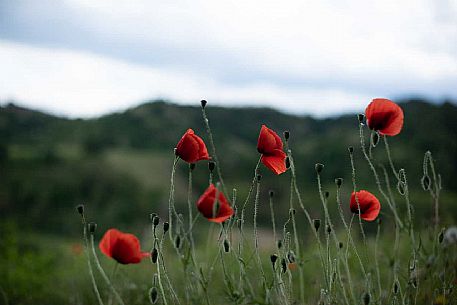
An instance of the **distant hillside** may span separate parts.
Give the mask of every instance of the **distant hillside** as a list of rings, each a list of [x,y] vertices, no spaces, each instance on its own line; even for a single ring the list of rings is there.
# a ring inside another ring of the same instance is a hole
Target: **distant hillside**
[[[2,217],[24,218],[26,225],[52,231],[60,227],[71,233],[75,224],[63,221],[73,206],[82,201],[88,202],[98,214],[103,211],[102,221],[107,223],[115,221],[127,223],[144,222],[138,216],[138,210],[146,215],[153,209],[166,210],[166,200],[173,148],[187,128],[192,128],[208,142],[199,107],[182,106],[159,101],[144,104],[120,113],[115,113],[89,120],[61,118],[9,104],[0,108],[0,208]],[[224,175],[230,187],[237,187],[242,195],[249,182],[257,157],[256,144],[260,125],[265,124],[279,133],[288,129],[291,133],[290,144],[294,153],[299,174],[301,188],[312,200],[316,199],[314,165],[317,161],[325,164],[324,179],[331,188],[334,177],[345,177],[349,184],[350,165],[348,161],[347,146],[359,147],[357,120],[355,114],[325,119],[289,115],[267,108],[233,108],[213,107],[209,104],[207,109]],[[413,189],[418,189],[424,151],[431,150],[441,173],[446,191],[453,196],[457,193],[457,107],[451,103],[436,105],[419,100],[401,102],[405,115],[405,124],[401,135],[389,139],[396,164],[406,169]],[[278,200],[287,200],[289,179],[287,175],[275,177],[265,170],[265,193],[271,188],[278,189]],[[355,150],[361,187],[373,186],[373,180],[360,156],[359,150]],[[201,191],[207,182],[206,164],[202,163],[195,175],[195,194]],[[185,189],[186,166],[180,166],[177,185]],[[373,150],[378,162],[385,162],[384,148],[381,144]],[[184,201],[185,190],[177,199]],[[41,222],[46,217],[46,223]]]

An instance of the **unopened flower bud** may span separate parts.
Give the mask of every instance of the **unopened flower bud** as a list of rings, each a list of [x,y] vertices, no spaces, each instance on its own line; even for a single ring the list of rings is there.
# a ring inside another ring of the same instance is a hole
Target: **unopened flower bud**
[[[320,163],[316,163],[315,165],[315,169],[317,173],[321,173],[324,167],[324,165]]]
[[[284,137],[286,141],[288,140],[290,136],[290,132],[286,130],[285,132],[284,130]]]
[[[341,186],[343,182],[343,178],[337,178],[335,179],[335,183],[339,188]]]
[[[395,281],[393,289],[394,294],[397,294],[399,290],[399,285],[397,281]]]
[[[157,215],[156,213],[155,213],[150,213],[149,216],[152,223],[154,219]]]
[[[152,263],[155,264],[157,263],[158,255],[158,250],[155,248],[153,248],[150,254],[151,260]]]
[[[260,183],[262,176],[261,174],[257,174],[256,178],[258,183],[259,181]]]
[[[272,190],[270,190],[269,193],[270,198],[272,198],[274,195],[274,191]]]
[[[331,226],[329,225],[327,225],[326,229],[328,234],[330,234],[332,230]]]
[[[215,162],[213,161],[209,161],[208,164],[208,168],[211,173],[215,168]]]
[[[76,206],[76,209],[79,214],[82,215],[84,214],[84,205],[82,204],[80,204]]]
[[[159,216],[155,216],[153,219],[153,225],[156,227],[160,222],[160,217]]]
[[[320,219],[314,219],[313,221],[314,227],[317,233],[318,229],[319,230],[321,222]]]
[[[442,243],[444,239],[444,230],[443,228],[439,234],[438,239],[439,243]]]
[[[285,162],[285,166],[288,170],[289,169],[291,165],[289,157],[286,157]]]
[[[339,242],[339,244],[338,244],[340,249],[342,249],[344,245],[343,242]]]
[[[370,303],[370,295],[367,291],[366,293],[364,293],[363,297],[363,301],[364,305],[369,305]]]
[[[181,239],[179,235],[177,235],[175,239],[175,246],[178,250],[180,247],[181,243]]]
[[[278,240],[277,243],[278,250],[279,249],[283,248],[282,247],[282,240]]]
[[[164,222],[163,227],[163,232],[165,233],[169,230],[169,226],[170,226],[168,222]]]
[[[351,146],[350,147],[349,145],[348,150],[351,155],[354,151],[354,148]]]
[[[279,257],[275,254],[272,254],[270,257],[271,262],[274,268],[276,262],[278,258]]]
[[[364,118],[365,118],[364,114],[358,114],[357,117],[360,124],[363,124],[364,122]]]
[[[97,225],[95,222],[90,222],[88,225],[88,229],[90,233],[94,233],[96,231]]]
[[[149,297],[150,301],[152,304],[156,304],[156,303],[158,299],[158,291],[156,287],[152,287],[149,291]]]
[[[224,250],[227,254],[230,250],[230,245],[228,240],[226,239],[225,239],[223,244],[224,246]]]
[[[201,100],[200,104],[201,102],[201,107],[204,108],[206,107],[207,103],[207,101],[205,100]]]

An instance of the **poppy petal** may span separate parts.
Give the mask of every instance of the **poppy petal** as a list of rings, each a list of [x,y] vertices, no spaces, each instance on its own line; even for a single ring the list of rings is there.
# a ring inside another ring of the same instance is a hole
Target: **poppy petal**
[[[351,194],[350,204],[350,208],[352,212],[358,214],[359,210],[360,205],[360,217],[367,221],[372,221],[376,219],[379,214],[381,207],[379,200],[370,192],[364,190],[360,190],[359,192]]]
[[[229,203],[222,192],[218,191],[215,186],[211,184],[197,201],[197,208],[202,215],[210,221],[215,222],[222,222],[226,220],[232,216],[234,212]],[[217,210],[217,214],[213,216],[214,212],[214,205],[216,202],[216,193],[218,193],[218,197],[217,204],[219,205]]]
[[[141,252],[140,243],[138,239],[134,234],[124,233],[116,229],[109,229],[104,235],[102,239],[99,244],[99,247],[102,253],[109,257],[114,259],[119,263],[124,264],[139,263],[143,257],[150,255],[145,252]]]
[[[194,163],[201,160],[205,160],[209,159],[208,152],[206,146],[203,141],[200,137],[196,135],[192,129],[188,129],[182,137],[178,143],[176,147],[176,155],[180,157],[183,160],[189,163]]]
[[[262,125],[258,140],[257,149],[259,153],[266,154],[270,154],[274,152],[274,150],[283,148],[283,144],[281,139],[275,132],[264,125]]]
[[[284,173],[287,169],[285,163],[286,154],[281,150],[276,149],[274,155],[263,155],[261,160],[263,164],[271,170],[277,175]]]
[[[377,131],[384,135],[393,136],[399,134],[403,126],[404,118],[403,111],[400,106],[390,100],[381,98],[376,98],[366,107],[365,114],[367,119],[367,123],[369,128]]]

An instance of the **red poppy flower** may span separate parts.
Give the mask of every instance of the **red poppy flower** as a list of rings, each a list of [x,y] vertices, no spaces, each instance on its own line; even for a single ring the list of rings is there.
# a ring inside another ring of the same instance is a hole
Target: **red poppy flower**
[[[135,264],[140,262],[143,257],[149,256],[149,252],[141,252],[140,246],[140,242],[136,236],[132,234],[124,233],[116,229],[109,229],[104,235],[102,239],[99,244],[99,247],[102,253],[109,257],[114,259],[118,262],[122,264]]]
[[[229,218],[234,214],[234,212],[228,201],[225,197],[222,192],[218,190],[212,183],[210,185],[197,201],[197,208],[202,215],[210,221],[218,223],[222,223]],[[214,205],[217,201],[218,205],[217,209],[214,212]],[[216,193],[218,193],[218,200],[216,200]]]
[[[381,134],[390,136],[394,136],[400,133],[402,128],[404,119],[404,115],[402,110],[400,106],[390,100],[382,98],[376,98],[368,105],[365,111],[365,115],[367,119],[367,123],[369,128],[373,130],[377,131]]]
[[[381,207],[379,200],[370,192],[363,190],[359,190],[361,191],[355,193],[353,192],[351,196],[350,203],[350,208],[353,213],[358,214],[359,209],[358,205],[360,206],[361,218],[367,221],[372,221],[376,219],[379,214]],[[357,195],[357,201],[355,200]],[[357,203],[358,200],[358,204]]]
[[[283,150],[283,143],[281,139],[275,132],[264,125],[262,125],[258,140],[257,148],[258,152],[262,154],[261,160],[263,164],[271,170],[277,175],[278,175],[286,171],[285,161],[286,155]]]
[[[183,160],[189,163],[194,163],[201,160],[209,160],[209,155],[206,146],[202,139],[194,133],[193,129],[188,129],[182,137],[178,143],[176,147],[176,155],[180,157]]]

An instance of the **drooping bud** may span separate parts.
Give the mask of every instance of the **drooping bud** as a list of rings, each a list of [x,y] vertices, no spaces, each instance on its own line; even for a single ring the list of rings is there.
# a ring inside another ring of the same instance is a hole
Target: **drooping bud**
[[[227,254],[230,250],[230,245],[228,240],[226,239],[225,238],[223,245],[224,246],[224,250]]]
[[[364,120],[365,118],[364,114],[358,114],[357,117],[360,124],[364,124]]]
[[[96,231],[97,225],[95,222],[92,222],[88,223],[88,229],[91,234],[92,234]]]
[[[287,142],[290,136],[290,132],[286,130],[285,132],[284,130],[284,137]]]
[[[371,135],[371,141],[372,147],[376,147],[379,142],[380,138],[380,137],[378,133],[379,132],[373,132]]]
[[[207,103],[207,101],[205,100],[201,100],[200,104],[201,102],[201,107],[204,108],[206,107]]]
[[[196,163],[190,163],[189,166],[190,171],[193,171],[195,169],[196,165]]]
[[[158,291],[156,287],[152,287],[149,291],[149,297],[151,304],[156,304],[156,303],[158,299]]]
[[[285,162],[285,166],[288,170],[289,169],[291,165],[289,157],[286,157]]]
[[[398,281],[395,281],[393,289],[394,294],[397,294],[399,290],[399,285]]]
[[[155,248],[153,248],[150,254],[151,260],[152,263],[155,264],[157,263],[158,255],[158,250]]]
[[[160,218],[159,216],[155,216],[153,219],[153,224],[155,228],[160,222]]]
[[[429,176],[428,175],[424,175],[421,180],[421,184],[423,189],[426,191],[430,190],[431,181]]]
[[[269,192],[269,196],[271,199],[274,195],[274,192],[275,191],[271,190]]]
[[[276,262],[278,258],[279,257],[275,254],[272,254],[270,257],[271,262],[273,266],[274,269],[274,267]]]
[[[314,227],[317,233],[318,229],[319,230],[321,222],[320,219],[314,219],[313,221]]]
[[[397,185],[397,189],[400,194],[401,195],[405,195],[405,186],[403,182],[402,181],[398,181]]]
[[[316,163],[315,165],[315,169],[317,173],[321,173],[324,167],[324,165],[320,163]]]
[[[76,209],[79,214],[82,215],[84,214],[84,205],[82,204],[80,204],[76,206]]]
[[[341,186],[343,182],[343,178],[337,178],[335,179],[335,183],[339,188]]]
[[[208,164],[208,168],[211,173],[215,168],[215,162],[213,161],[209,161]]]
[[[165,233],[169,230],[169,226],[170,226],[168,222],[164,222],[163,227],[163,232]]]
[[[154,218],[158,215],[155,213],[150,213],[149,215],[151,223],[152,221],[153,223]]]
[[[262,175],[261,174],[257,174],[256,178],[258,183],[261,181]]]

